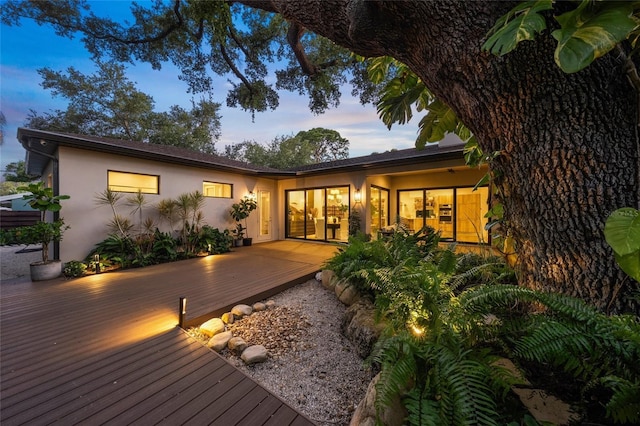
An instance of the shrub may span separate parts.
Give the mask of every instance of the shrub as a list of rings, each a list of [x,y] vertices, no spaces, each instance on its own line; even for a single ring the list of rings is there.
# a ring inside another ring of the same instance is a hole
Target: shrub
[[[70,278],[76,277],[80,277],[84,275],[87,268],[86,264],[80,261],[72,260],[73,261],[66,262],[64,268],[63,273],[65,277]]]

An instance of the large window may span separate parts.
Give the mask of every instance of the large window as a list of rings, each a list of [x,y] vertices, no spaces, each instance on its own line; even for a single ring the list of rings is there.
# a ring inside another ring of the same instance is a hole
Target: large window
[[[427,225],[441,232],[441,239],[475,243],[488,243],[488,234],[484,226],[486,222],[485,215],[488,209],[488,187],[482,187],[475,190],[469,186],[468,188],[427,189],[404,190],[398,191],[399,213],[401,222],[412,231],[416,231]]]
[[[371,235],[377,235],[377,231],[389,225],[388,221],[389,209],[389,190],[380,187],[372,186],[371,189],[370,201],[371,223]]]
[[[348,241],[348,225],[350,192],[348,186],[341,187],[316,188],[286,191],[286,198],[287,217],[286,226],[286,237],[319,240]]]
[[[233,198],[233,186],[230,184],[214,182],[203,181],[203,194],[205,197],[224,198]]]
[[[113,191],[120,192],[130,192],[134,193],[141,192],[147,194],[159,194],[159,176],[155,175],[151,175],[116,171],[108,171],[108,188]]]

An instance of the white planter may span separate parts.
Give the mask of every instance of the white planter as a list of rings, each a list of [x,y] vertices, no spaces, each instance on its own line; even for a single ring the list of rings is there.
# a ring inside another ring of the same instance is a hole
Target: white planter
[[[40,281],[53,279],[59,277],[62,273],[62,262],[59,260],[54,260],[46,263],[37,262],[30,264],[30,272],[32,281]]]

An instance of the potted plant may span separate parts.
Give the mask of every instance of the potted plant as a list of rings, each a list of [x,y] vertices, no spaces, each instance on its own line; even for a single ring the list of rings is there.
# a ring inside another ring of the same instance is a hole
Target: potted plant
[[[62,264],[60,260],[53,260],[49,259],[49,244],[52,242],[57,242],[61,241],[64,231],[69,228],[61,218],[52,222],[46,222],[46,212],[59,212],[61,209],[61,200],[69,199],[69,195],[54,195],[52,188],[46,188],[42,182],[38,182],[17,188],[20,190],[31,192],[23,197],[27,202],[31,208],[41,211],[41,221],[34,225],[21,228],[22,233],[21,240],[26,243],[31,244],[41,244],[42,248],[42,261],[30,264],[31,280],[36,281],[52,279],[58,277],[62,272]]]
[[[244,235],[244,231],[247,231],[247,237],[243,237],[243,244],[249,247],[252,243],[252,238],[249,237],[247,226],[247,219],[251,213],[257,208],[257,202],[251,197],[245,196],[240,202],[233,204],[230,213],[231,217],[236,221],[236,230]],[[244,228],[241,223],[241,222],[243,219],[245,223]]]
[[[244,228],[240,222],[236,222],[236,228],[231,231],[233,238],[235,247],[238,247],[243,245]]]

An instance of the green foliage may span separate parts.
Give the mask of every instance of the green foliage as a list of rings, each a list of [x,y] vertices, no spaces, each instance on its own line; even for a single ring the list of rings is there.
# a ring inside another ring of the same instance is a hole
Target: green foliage
[[[42,263],[48,263],[49,245],[52,242],[58,242],[62,240],[63,234],[70,226],[65,225],[63,219],[59,219],[52,222],[46,222],[46,212],[58,213],[61,209],[61,201],[71,198],[67,195],[54,195],[53,188],[45,187],[43,182],[38,182],[17,188],[21,191],[27,191],[31,194],[23,196],[31,208],[41,211],[41,221],[31,226],[23,227],[16,232],[21,233],[20,241],[24,244],[42,244]]]
[[[65,277],[69,278],[80,277],[84,275],[87,268],[86,264],[80,261],[72,260],[73,261],[66,262],[64,266],[63,273]]]
[[[614,251],[615,257],[618,264],[622,270],[635,280],[640,282],[640,211],[633,208],[622,208],[613,212],[606,221],[604,231],[605,239]]]
[[[250,215],[257,207],[257,201],[253,197],[245,196],[238,203],[234,203],[231,208],[230,213],[231,217],[235,220],[240,227],[236,226],[237,232],[241,233],[246,230],[248,236],[247,223],[247,219]],[[243,228],[240,221],[246,221]]]
[[[158,263],[170,262],[178,259],[177,242],[170,234],[161,232],[156,229],[153,240],[152,252],[154,257]]]
[[[5,166],[5,170],[3,174],[5,181],[12,182],[21,182],[21,183],[34,181],[37,177],[26,173],[25,163],[22,159],[21,161],[15,162],[10,163]]]
[[[116,264],[123,268],[128,268],[132,266],[137,252],[136,247],[133,241],[130,237],[112,234],[102,241],[97,244],[93,251],[89,254],[85,260],[87,262],[92,262],[96,254],[99,254],[100,262],[108,265],[112,264]]]
[[[206,225],[201,228],[198,237],[198,246],[200,251],[207,252],[210,254],[219,254],[229,252],[231,247],[232,239],[229,230],[220,231],[220,230]]]
[[[640,411],[630,412],[629,406],[640,406],[640,367],[637,362],[640,357],[640,324],[637,317],[623,315],[607,317],[579,299],[552,293],[544,293],[515,286],[503,285],[479,287],[464,293],[460,296],[461,305],[469,312],[480,317],[491,314],[497,317],[494,337],[500,338],[504,345],[512,348],[511,356],[530,362],[561,368],[586,384],[585,391],[601,385],[612,393],[606,405],[607,413],[614,421],[640,422]],[[518,311],[513,307],[530,308],[543,306],[547,310],[534,315],[516,315]]]
[[[279,136],[266,145],[253,141],[245,141],[238,144],[225,146],[225,156],[232,159],[282,170],[325,161],[330,161],[348,158],[349,141],[341,137],[339,133],[333,130],[321,128],[314,128],[307,131],[300,131],[294,136]]]
[[[557,65],[566,73],[574,73],[583,69],[596,59],[611,51],[619,43],[628,39],[635,45],[635,34],[639,28],[638,22],[640,3],[636,1],[601,1],[581,0],[574,9],[555,16],[556,25],[560,27],[551,33],[558,42],[554,56]],[[499,19],[490,32],[490,36],[482,48],[497,55],[503,55],[513,50],[521,41],[530,40],[547,28],[546,15],[539,13],[554,9],[554,3],[550,0],[538,0],[519,3],[508,13]]]
[[[639,422],[640,397],[640,324],[635,316],[605,316],[581,300],[564,295],[540,292],[515,286],[515,273],[500,258],[468,253],[456,255],[451,249],[438,249],[434,233],[430,243],[417,244],[413,235],[402,232],[402,227],[390,239],[367,242],[354,238],[326,264],[341,279],[346,279],[373,298],[378,317],[384,320],[385,330],[370,360],[381,367],[376,404],[378,410],[390,404],[393,398],[400,395],[408,413],[407,424],[504,424],[515,420],[530,424],[532,420],[519,412],[507,410],[511,403],[506,401],[511,387],[522,382],[495,362],[503,355],[524,366],[532,364],[566,372],[583,388],[585,398],[594,390],[602,398],[608,418],[616,422]]]
[[[540,12],[553,9],[553,0],[532,0],[521,2],[508,13],[500,18],[489,32],[490,36],[482,47],[487,50],[496,55],[502,56],[514,50],[519,42],[527,40],[534,40],[536,35],[547,28],[545,17]]]
[[[66,131],[74,133],[176,146],[202,152],[215,153],[215,141],[220,137],[220,117],[218,113],[220,104],[202,99],[196,103],[193,99],[190,112],[177,105],[171,106],[168,112],[154,112],[154,101],[152,97],[137,90],[134,84],[127,79],[124,66],[111,62],[97,62],[97,72],[92,75],[84,75],[73,67],[69,67],[66,74],[45,68],[38,71],[42,78],[43,88],[52,90],[53,95],[65,98],[69,101],[66,111],[58,110],[40,115],[32,110],[25,126],[42,130]]]

